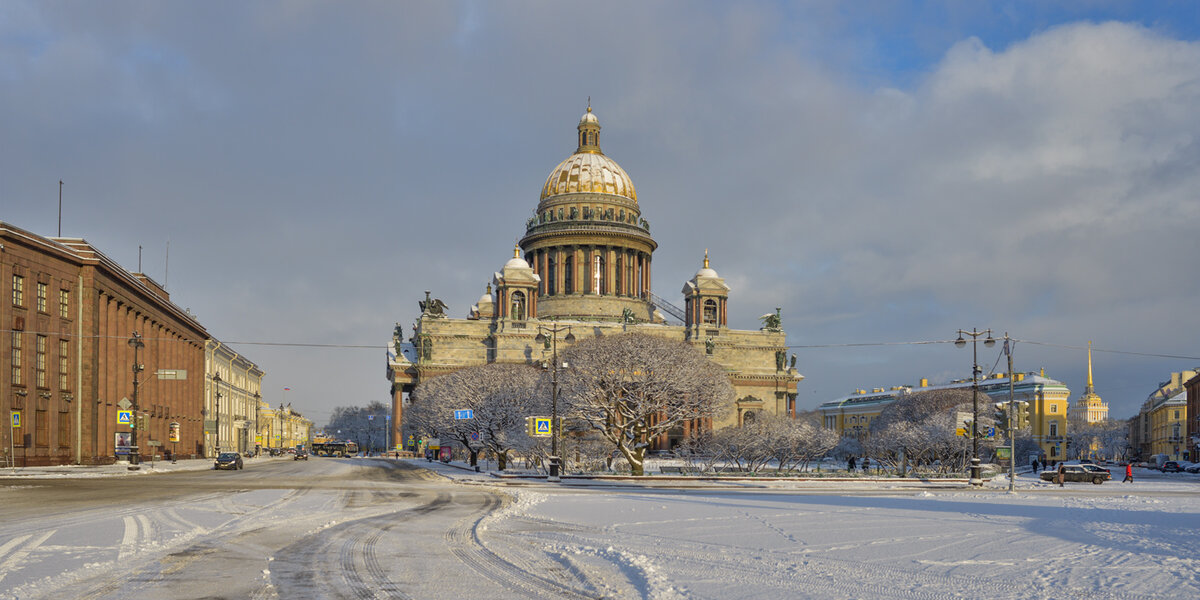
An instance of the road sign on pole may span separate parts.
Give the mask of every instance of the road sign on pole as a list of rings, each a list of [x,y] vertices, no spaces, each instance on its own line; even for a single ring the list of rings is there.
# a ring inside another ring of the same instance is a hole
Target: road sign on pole
[[[457,420],[462,420],[473,419],[473,409],[462,409],[460,410],[454,410],[454,418]]]
[[[117,410],[117,425],[132,425],[133,421],[133,410]]]
[[[12,428],[16,429],[21,427],[21,411],[17,410],[13,410],[11,413],[11,424]]]

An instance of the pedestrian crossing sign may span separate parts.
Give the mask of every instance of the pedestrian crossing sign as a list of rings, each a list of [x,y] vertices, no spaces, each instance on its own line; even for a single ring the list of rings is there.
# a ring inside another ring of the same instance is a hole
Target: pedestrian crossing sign
[[[132,425],[132,410],[117,410],[117,425]]]
[[[12,410],[11,413],[11,425],[13,429],[21,428],[21,412],[18,410]]]
[[[527,430],[527,434],[534,437],[546,437],[552,435],[552,430],[551,419],[548,417],[526,417]]]

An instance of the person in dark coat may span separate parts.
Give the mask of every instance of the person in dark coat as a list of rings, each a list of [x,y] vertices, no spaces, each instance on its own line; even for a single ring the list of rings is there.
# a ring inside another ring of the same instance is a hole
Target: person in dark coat
[[[864,457],[862,464],[862,469],[865,474],[868,471],[870,463],[869,458],[865,457]]]
[[[856,467],[856,461],[855,457],[851,456],[848,460],[848,469],[849,471],[853,471]]]
[[[1132,463],[1127,463],[1126,468],[1125,478],[1122,483],[1127,482],[1133,483]]]
[[[1065,477],[1065,468],[1064,464],[1060,462],[1057,468],[1056,480],[1060,487],[1064,487]]]
[[[1037,474],[1039,470],[1039,461],[1035,458],[1034,458],[1031,463],[1034,474]]]

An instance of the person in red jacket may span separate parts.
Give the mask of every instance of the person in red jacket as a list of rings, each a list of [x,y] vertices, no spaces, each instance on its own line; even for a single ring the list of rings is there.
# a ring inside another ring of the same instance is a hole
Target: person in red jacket
[[[1125,478],[1122,482],[1133,482],[1132,463],[1127,463],[1126,468]]]

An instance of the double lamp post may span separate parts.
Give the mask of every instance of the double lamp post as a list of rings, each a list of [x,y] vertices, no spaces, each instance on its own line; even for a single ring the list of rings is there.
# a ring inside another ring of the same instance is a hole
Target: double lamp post
[[[972,396],[973,416],[969,432],[972,439],[972,456],[970,464],[969,484],[976,486],[982,486],[982,480],[980,470],[978,420],[979,422],[978,397],[979,393],[978,376],[980,372],[977,355],[978,336],[987,335],[984,344],[987,348],[995,345],[995,340],[991,334],[991,330],[979,331],[974,328],[970,331],[958,330],[958,338],[954,343],[956,347],[962,348],[966,345],[966,341],[962,336],[967,335],[972,338],[973,358],[972,383]]]
[[[538,335],[534,338],[537,343],[545,344],[549,343],[552,351],[552,378],[551,382],[552,390],[551,423],[551,451],[548,481],[559,481],[561,460],[559,456],[558,446],[559,430],[558,407],[558,384],[557,377],[559,366],[557,355],[557,338],[559,332],[566,332],[564,339],[567,343],[573,343],[576,339],[570,330],[570,326],[554,326],[538,325]],[[550,333],[551,337],[547,338],[546,333]]]

